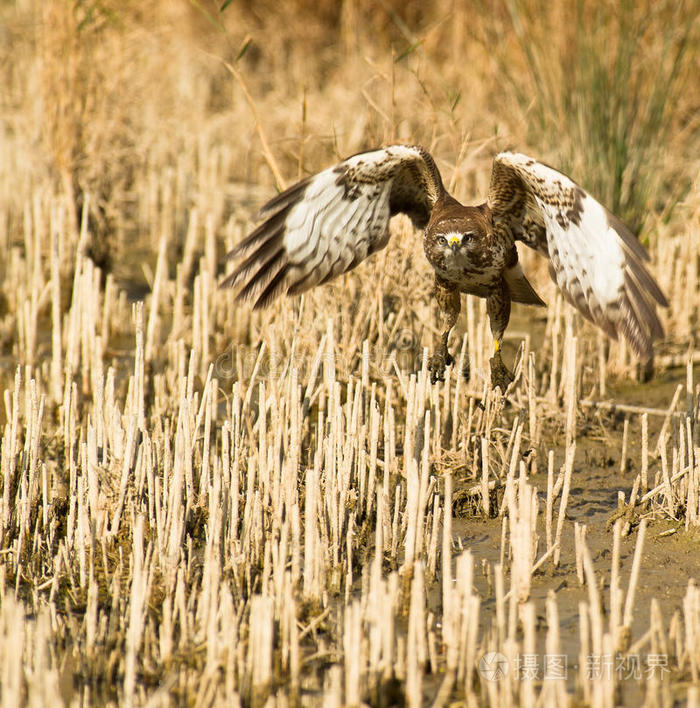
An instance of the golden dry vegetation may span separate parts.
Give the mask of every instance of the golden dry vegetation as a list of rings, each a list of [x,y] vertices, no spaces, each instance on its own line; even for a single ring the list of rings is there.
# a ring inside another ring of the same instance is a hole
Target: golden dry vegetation
[[[698,26],[694,2],[544,2],[537,0],[279,2],[116,2],[112,0],[20,0],[0,6],[0,381],[3,393],[0,469],[0,696],[3,704],[250,705],[588,705],[700,703],[700,561],[700,438],[697,379],[700,245]],[[621,344],[609,343],[562,303],[537,256],[522,256],[549,308],[544,314],[517,308],[508,336],[517,379],[504,398],[487,385],[491,340],[483,302],[469,298],[453,344],[459,360],[443,384],[430,385],[425,362],[434,331],[428,266],[408,220],[395,219],[391,246],[345,278],[259,314],[218,288],[226,253],[251,227],[251,216],[276,189],[358,150],[395,141],[420,142],[432,151],[452,192],[470,204],[485,197],[493,154],[514,147],[564,169],[638,229],[670,303],[650,382]],[[497,681],[490,652],[500,652],[510,671]],[[471,361],[470,381],[459,373]]]

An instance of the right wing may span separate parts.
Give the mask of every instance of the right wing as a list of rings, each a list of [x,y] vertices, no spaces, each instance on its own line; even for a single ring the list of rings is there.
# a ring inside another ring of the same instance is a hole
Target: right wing
[[[637,356],[646,360],[651,356],[653,341],[664,336],[662,325],[656,311],[656,305],[668,307],[667,299],[645,266],[649,257],[642,245],[622,222],[568,177],[554,169],[522,154],[505,152],[495,156],[488,201],[494,223],[509,231],[512,236],[547,256],[550,262],[550,272],[565,298],[586,317],[614,339],[624,336]]]
[[[238,299],[255,301],[255,308],[266,306],[281,293],[297,294],[349,271],[374,252],[383,248],[389,240],[389,219],[397,213],[406,213],[417,227],[425,228],[434,204],[444,190],[439,172],[430,154],[419,146],[392,145],[388,147],[358,154],[296,184],[272,199],[261,210],[258,217],[265,220],[227,255],[238,262],[235,270],[221,283],[221,287],[239,287]]]

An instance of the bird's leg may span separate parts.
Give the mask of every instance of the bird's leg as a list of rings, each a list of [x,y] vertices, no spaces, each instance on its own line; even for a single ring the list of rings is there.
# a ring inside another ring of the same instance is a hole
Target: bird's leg
[[[435,339],[434,352],[428,362],[428,367],[431,373],[431,382],[443,381],[445,367],[453,364],[453,358],[449,353],[447,347],[449,335],[459,316],[461,306],[459,290],[448,285],[436,277],[435,282],[435,296],[438,306],[439,333]]]
[[[487,298],[487,310],[489,317],[491,329],[494,340],[494,355],[490,360],[492,388],[500,387],[502,392],[505,392],[509,385],[514,379],[513,375],[504,364],[501,357],[501,349],[504,332],[509,321],[511,307],[510,294],[506,286],[503,285]]]
[[[492,388],[500,387],[501,391],[505,392],[508,387],[514,380],[514,375],[506,366],[503,362],[501,356],[501,346],[502,340],[495,340],[494,349],[494,355],[490,360]]]

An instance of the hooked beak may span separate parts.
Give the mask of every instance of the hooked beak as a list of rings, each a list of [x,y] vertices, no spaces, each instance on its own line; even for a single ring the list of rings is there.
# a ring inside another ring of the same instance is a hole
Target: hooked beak
[[[449,238],[448,242],[452,250],[455,251],[461,246],[461,239],[458,235],[453,235]]]

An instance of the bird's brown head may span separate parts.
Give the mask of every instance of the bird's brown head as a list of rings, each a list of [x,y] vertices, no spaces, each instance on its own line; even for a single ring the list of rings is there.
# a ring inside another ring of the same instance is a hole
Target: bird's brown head
[[[490,250],[487,246],[491,239],[493,230],[490,211],[486,205],[475,207],[462,205],[455,201],[442,205],[438,204],[433,210],[424,238],[424,246],[427,258],[436,269],[448,271],[453,268],[463,270],[471,268],[481,268],[487,266]]]

